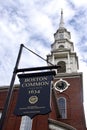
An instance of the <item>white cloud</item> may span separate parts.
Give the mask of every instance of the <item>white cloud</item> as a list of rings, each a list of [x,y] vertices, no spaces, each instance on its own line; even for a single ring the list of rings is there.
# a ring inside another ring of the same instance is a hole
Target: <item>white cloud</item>
[[[86,7],[87,5],[87,1],[85,0],[79,0],[81,1],[75,0],[69,0],[77,7],[83,6]]]

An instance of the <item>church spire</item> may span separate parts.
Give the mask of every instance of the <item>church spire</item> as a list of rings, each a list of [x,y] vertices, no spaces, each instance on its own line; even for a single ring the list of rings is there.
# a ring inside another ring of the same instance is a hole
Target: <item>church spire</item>
[[[61,16],[60,21],[59,28],[64,28],[64,24],[63,15],[63,9],[61,9]]]

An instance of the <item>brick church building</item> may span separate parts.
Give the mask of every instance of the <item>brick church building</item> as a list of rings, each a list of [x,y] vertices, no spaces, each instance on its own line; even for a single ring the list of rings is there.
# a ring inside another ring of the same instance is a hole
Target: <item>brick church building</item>
[[[83,103],[83,80],[82,73],[80,72],[78,72],[79,67],[78,58],[76,52],[74,52],[74,45],[72,41],[69,39],[71,39],[71,35],[69,31],[64,27],[63,15],[63,11],[61,11],[61,15],[59,27],[55,34],[54,35],[54,42],[51,46],[51,52],[48,56],[47,54],[47,60],[52,63],[52,64],[61,66],[62,67],[57,70],[57,73],[53,81],[53,86],[51,98],[51,111],[49,114],[43,115],[38,115],[31,119],[27,116],[16,116],[13,114],[14,108],[16,104],[18,94],[19,86],[17,85],[15,85],[11,99],[10,106],[9,104],[9,109],[7,114],[7,118],[6,118],[4,123],[3,130],[87,130],[85,120],[84,110]],[[8,90],[9,85],[5,87],[0,87],[0,116],[1,116],[6,98],[6,97]]]

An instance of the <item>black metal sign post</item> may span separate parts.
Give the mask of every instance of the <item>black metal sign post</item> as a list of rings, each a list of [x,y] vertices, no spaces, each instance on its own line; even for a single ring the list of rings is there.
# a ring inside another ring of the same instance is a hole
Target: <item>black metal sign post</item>
[[[10,85],[8,93],[5,104],[4,109],[2,113],[1,119],[0,122],[0,130],[3,130],[4,122],[5,118],[6,118],[9,105],[12,94],[14,82],[15,81],[16,73],[17,67],[18,69],[19,62],[21,55],[23,47],[23,43],[22,45],[21,43],[19,52],[16,63],[13,74]]]

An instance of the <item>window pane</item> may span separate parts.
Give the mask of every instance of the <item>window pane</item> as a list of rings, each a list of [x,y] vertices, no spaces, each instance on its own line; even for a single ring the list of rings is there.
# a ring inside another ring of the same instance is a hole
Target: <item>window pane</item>
[[[66,117],[66,99],[62,97],[58,99],[58,106],[60,114],[62,119],[65,119]]]
[[[60,98],[58,104],[59,108],[64,109],[65,107],[65,100],[62,98]]]
[[[66,117],[65,109],[60,109],[61,118],[63,119],[67,118]]]

